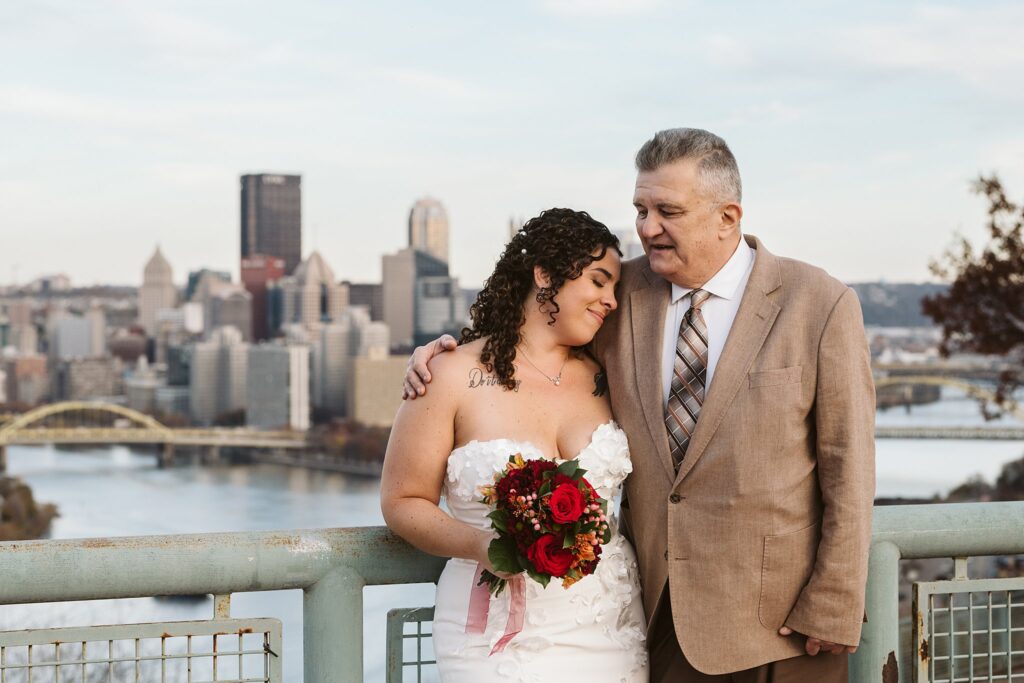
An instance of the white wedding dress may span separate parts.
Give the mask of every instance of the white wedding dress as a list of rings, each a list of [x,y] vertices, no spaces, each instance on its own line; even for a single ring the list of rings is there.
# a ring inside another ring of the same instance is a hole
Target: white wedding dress
[[[647,683],[648,673],[645,628],[635,552],[627,540],[619,534],[614,521],[612,539],[604,547],[596,571],[565,590],[556,578],[546,588],[527,578],[524,628],[503,650],[489,657],[492,647],[503,635],[509,610],[510,589],[491,599],[486,631],[482,634],[465,633],[470,596],[477,570],[476,562],[457,558],[450,559],[438,581],[433,629],[434,652],[443,683],[475,683],[493,680],[529,683],[543,682],[596,681],[612,683]],[[450,513],[457,519],[480,529],[490,529],[489,508],[481,502],[480,487],[493,482],[494,474],[503,470],[510,455],[519,452],[526,459],[546,457],[529,442],[498,439],[471,442],[454,450],[449,457],[443,493]],[[612,421],[598,427],[577,457],[588,481],[604,499],[611,501],[620,493],[623,480],[632,469],[626,436]]]

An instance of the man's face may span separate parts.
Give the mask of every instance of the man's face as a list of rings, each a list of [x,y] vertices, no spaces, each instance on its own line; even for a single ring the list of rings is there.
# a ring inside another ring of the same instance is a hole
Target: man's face
[[[670,281],[684,287],[700,287],[725,263],[721,259],[723,247],[720,235],[722,224],[720,210],[721,204],[708,197],[700,188],[697,178],[697,163],[692,160],[680,160],[660,167],[653,171],[638,173],[633,202],[637,211],[636,228],[649,260],[652,271]]]

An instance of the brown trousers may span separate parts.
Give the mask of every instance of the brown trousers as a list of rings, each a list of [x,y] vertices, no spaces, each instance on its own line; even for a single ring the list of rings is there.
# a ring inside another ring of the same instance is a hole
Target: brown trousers
[[[650,656],[650,683],[848,683],[848,654],[834,655],[823,651],[815,656],[804,655],[774,662],[750,669],[729,674],[711,675],[702,673],[693,668],[686,659],[679,645],[672,619],[670,603],[667,589],[659,601],[656,615],[648,636],[648,645]]]

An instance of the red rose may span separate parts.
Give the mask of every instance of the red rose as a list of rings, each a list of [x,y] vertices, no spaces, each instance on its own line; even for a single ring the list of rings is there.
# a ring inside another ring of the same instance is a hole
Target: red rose
[[[574,522],[580,518],[585,506],[585,500],[576,483],[564,483],[558,486],[551,495],[549,503],[552,519],[558,523],[562,524]]]
[[[554,577],[562,577],[569,569],[573,561],[573,556],[570,549],[563,549],[561,540],[553,534],[544,534],[528,548],[527,555],[537,572],[550,575]]]

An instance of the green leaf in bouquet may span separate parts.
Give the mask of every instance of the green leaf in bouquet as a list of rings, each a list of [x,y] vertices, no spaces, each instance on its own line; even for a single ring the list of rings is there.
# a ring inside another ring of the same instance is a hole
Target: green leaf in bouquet
[[[492,540],[488,548],[488,558],[495,569],[499,571],[513,574],[521,572],[524,568],[520,563],[513,543],[500,538]]]
[[[492,526],[502,532],[508,533],[507,524],[507,513],[503,510],[494,510],[486,516],[492,521]]]
[[[535,581],[539,583],[546,588],[549,583],[551,578],[549,575],[538,573],[528,566],[526,569],[527,574]]]
[[[542,497],[547,495],[551,493],[552,487],[550,479],[551,478],[547,478],[541,485],[538,490],[538,495]]]
[[[575,544],[575,534],[571,530],[566,533],[563,539],[563,543],[562,548],[565,549],[573,547]]]
[[[559,473],[569,477],[574,477],[577,471],[585,472],[587,470],[580,470],[579,463],[574,459],[570,459],[559,465],[556,470]]]

